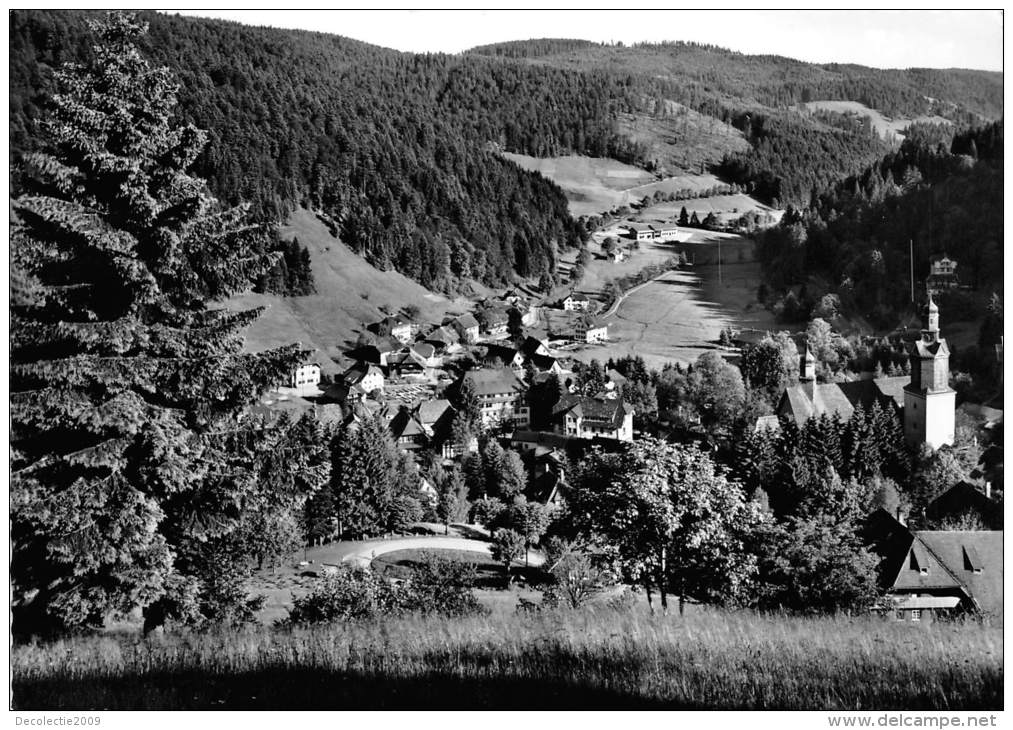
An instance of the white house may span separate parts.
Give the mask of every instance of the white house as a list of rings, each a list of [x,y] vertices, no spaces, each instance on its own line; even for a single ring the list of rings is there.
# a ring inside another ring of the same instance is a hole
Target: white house
[[[655,230],[649,225],[637,223],[630,223],[625,225],[629,236],[637,241],[649,241],[655,239]]]
[[[304,388],[316,386],[320,383],[321,377],[321,369],[318,363],[304,363],[295,368],[290,375],[290,387],[295,388]]]
[[[483,425],[488,426],[511,424],[517,427],[523,428],[530,424],[530,411],[527,401],[526,387],[519,377],[510,368],[501,369],[483,369],[466,372],[463,378],[470,382],[479,402],[481,416]]]
[[[608,325],[597,321],[580,318],[574,324],[573,340],[590,344],[607,341],[608,337]]]
[[[342,379],[348,387],[357,386],[365,393],[371,393],[377,390],[383,390],[385,382],[383,372],[377,365],[369,363],[358,362],[343,373]]]
[[[597,438],[606,438],[624,441],[633,441],[633,421],[634,409],[620,397],[612,399],[570,394],[562,397],[553,410],[555,432],[565,436],[590,439]]]
[[[564,311],[587,311],[591,305],[591,300],[585,295],[575,292],[571,292],[562,302]]]

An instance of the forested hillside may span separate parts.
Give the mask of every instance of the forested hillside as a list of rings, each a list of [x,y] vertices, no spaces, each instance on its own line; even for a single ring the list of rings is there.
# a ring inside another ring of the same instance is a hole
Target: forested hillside
[[[777,56],[751,56],[716,47],[682,42],[621,46],[555,39],[542,39],[476,47],[470,53],[556,68],[607,72],[635,79],[650,79],[651,89],[642,92],[675,101],[701,113],[715,117],[740,129],[752,146],[749,151],[729,153],[715,172],[771,203],[804,207],[842,178],[860,172],[889,151],[868,125],[838,114],[821,114],[809,120],[788,107],[813,100],[846,100],[859,102],[889,115],[915,117],[933,113],[963,125],[998,119],[1002,113],[1002,73],[980,71],[920,69],[888,70],[841,64],[812,64]],[[664,109],[663,104],[652,104],[651,109]]]
[[[922,297],[931,256],[947,252],[957,260],[960,282],[981,294],[1002,290],[1003,252],[1003,127],[1001,121],[956,134],[947,126],[912,127],[902,147],[859,174],[840,182],[803,213],[789,210],[779,227],[760,235],[757,248],[768,282],[776,292],[821,277],[846,308],[866,316],[879,326],[895,326],[897,315],[910,307],[911,249],[913,253],[917,296]],[[950,295],[949,317],[980,317],[982,296]],[[800,302],[792,298],[785,306],[804,318],[824,290],[809,290]]]
[[[806,207],[841,179],[865,169],[890,151],[868,126],[839,114],[798,115],[786,105],[813,99],[852,99],[891,113],[934,112],[959,121],[999,115],[1002,75],[968,71],[882,71],[854,66],[819,66],[777,57],[754,57],[687,43],[626,47],[553,39],[487,47],[457,56],[400,53],[337,36],[146,13],[151,30],[141,50],[180,79],[179,116],[208,132],[208,143],[193,168],[226,203],[248,202],[260,218],[279,220],[300,205],[328,216],[344,242],[382,270],[393,268],[433,289],[453,292],[466,277],[493,284],[554,271],[556,251],[579,244],[586,233],[569,215],[562,190],[536,173],[527,172],[495,153],[500,150],[544,157],[569,153],[612,158],[653,169],[658,165],[642,130],[666,130],[665,124],[643,124],[636,142],[621,132],[638,119],[662,119],[678,105],[737,127],[751,148],[728,152],[713,171],[773,204]],[[86,12],[15,11],[10,18],[10,137],[12,161],[44,144],[35,123],[52,87],[52,69],[63,61],[88,59]]]

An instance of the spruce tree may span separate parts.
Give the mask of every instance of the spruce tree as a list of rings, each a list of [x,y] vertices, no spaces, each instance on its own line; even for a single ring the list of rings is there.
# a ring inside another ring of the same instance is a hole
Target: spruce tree
[[[134,45],[147,26],[120,12],[93,26],[97,39],[91,63],[60,68],[49,114],[41,123],[50,149],[24,157],[18,170],[26,192],[11,203],[11,565],[14,633],[47,633],[99,625],[107,615],[160,603],[162,616],[190,613],[207,589],[205,556],[235,533],[247,504],[257,496],[263,425],[239,416],[268,386],[282,380],[301,355],[294,347],[254,355],[241,353],[242,329],[257,318],[258,310],[231,312],[207,305],[247,286],[272,263],[261,254],[264,231],[245,222],[244,211],[220,208],[201,181],[186,172],[204,146],[205,134],[192,126],[175,126],[171,119],[178,86],[167,69],[151,67]]]

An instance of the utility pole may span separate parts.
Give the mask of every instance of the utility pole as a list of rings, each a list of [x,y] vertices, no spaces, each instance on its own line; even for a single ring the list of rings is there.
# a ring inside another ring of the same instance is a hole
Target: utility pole
[[[914,271],[913,262],[913,239],[909,239],[909,248],[910,270],[910,288],[911,302],[915,304],[914,284],[913,269]]]
[[[723,285],[722,284],[721,261],[721,240],[722,239],[718,238],[718,270],[719,286]]]

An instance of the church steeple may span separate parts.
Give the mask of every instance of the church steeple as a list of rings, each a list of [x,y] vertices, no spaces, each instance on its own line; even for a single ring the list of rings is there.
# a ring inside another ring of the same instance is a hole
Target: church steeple
[[[927,325],[921,332],[921,337],[910,345],[909,352],[911,380],[904,390],[904,416],[905,432],[909,445],[916,446],[926,442],[933,448],[953,443],[955,415],[955,393],[949,386],[949,351],[945,339],[940,336],[939,323],[939,308],[929,295]]]
[[[933,300],[930,291],[928,298],[928,316],[927,329],[922,332],[934,333],[933,341],[938,338],[939,328],[939,309]]]

